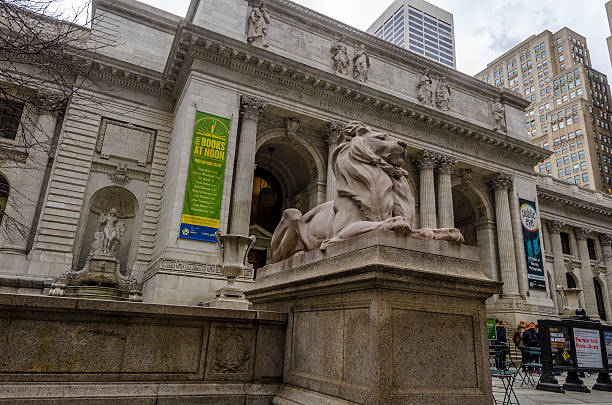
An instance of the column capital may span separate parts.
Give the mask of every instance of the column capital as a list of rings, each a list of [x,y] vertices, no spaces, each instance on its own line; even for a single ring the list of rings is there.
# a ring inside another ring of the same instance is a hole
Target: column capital
[[[340,134],[344,126],[341,122],[336,121],[328,122],[321,132],[322,138],[329,144],[333,144],[337,143]]]
[[[612,243],[612,234],[599,234],[599,239],[602,246],[611,245]]]
[[[261,115],[267,104],[263,100],[250,96],[242,96],[240,104],[240,112],[244,118],[253,119],[257,120]]]
[[[502,190],[509,190],[512,185],[512,177],[510,174],[502,172],[495,176],[489,179],[488,183],[491,189],[495,191]]]
[[[582,240],[587,238],[587,237],[591,232],[592,230],[588,228],[584,227],[575,227],[574,230],[575,235],[578,240]]]
[[[423,150],[418,153],[413,160],[416,165],[422,170],[425,169],[429,169],[433,170],[436,166],[438,159],[439,155],[435,152],[428,150]]]
[[[549,231],[550,232],[555,233],[559,233],[562,228],[565,224],[561,221],[557,220],[551,220],[549,219],[545,221],[545,222]]]
[[[454,167],[457,163],[457,160],[450,156],[446,155],[439,155],[437,160],[438,168],[439,173],[444,174],[452,174]]]

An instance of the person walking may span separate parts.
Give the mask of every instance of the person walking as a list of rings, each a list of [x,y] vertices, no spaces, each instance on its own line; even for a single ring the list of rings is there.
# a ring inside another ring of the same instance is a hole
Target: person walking
[[[524,321],[519,321],[517,325],[517,328],[513,336],[513,342],[517,350],[521,351],[521,360],[523,363],[526,362],[525,354],[523,350],[522,349],[525,345],[523,341],[523,334],[525,330],[526,326],[526,322]]]

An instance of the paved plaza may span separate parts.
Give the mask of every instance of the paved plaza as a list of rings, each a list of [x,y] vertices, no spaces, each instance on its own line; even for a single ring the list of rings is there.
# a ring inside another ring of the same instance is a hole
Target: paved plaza
[[[604,405],[612,405],[612,393],[592,390],[591,393],[582,393],[566,391],[564,394],[536,390],[535,388],[526,386],[520,387],[520,381],[516,381],[515,385],[515,389],[520,405],[560,405],[581,404]],[[499,381],[494,378],[493,385],[495,396],[498,401],[503,401],[503,387]],[[595,384],[597,376],[593,375],[584,379],[585,385],[590,388]],[[566,377],[562,376],[558,379],[561,384]]]

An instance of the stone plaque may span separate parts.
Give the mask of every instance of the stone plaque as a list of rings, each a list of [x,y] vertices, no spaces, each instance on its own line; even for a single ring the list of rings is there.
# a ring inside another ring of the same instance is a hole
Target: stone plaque
[[[149,129],[118,121],[103,118],[100,129],[100,133],[96,147],[96,152],[100,153],[100,157],[108,160],[111,156],[135,161],[141,166],[151,163],[156,133],[155,130]]]

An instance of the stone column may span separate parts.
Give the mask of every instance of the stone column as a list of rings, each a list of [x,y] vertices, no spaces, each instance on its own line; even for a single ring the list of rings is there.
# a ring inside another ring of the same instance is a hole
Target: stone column
[[[518,281],[516,267],[516,260],[514,248],[514,242],[508,196],[508,190],[512,184],[512,180],[510,176],[503,173],[490,180],[489,184],[495,193],[496,223],[501,276],[503,283],[503,297],[519,297]]]
[[[414,163],[420,168],[420,228],[437,228],[435,191],[434,176],[434,169],[436,165],[437,155],[433,152],[425,150],[419,153]]]
[[[560,230],[564,225],[561,221],[555,220],[547,220],[546,223],[548,231],[550,235],[551,244],[551,248],[553,256],[553,260],[554,286],[551,287],[555,290],[559,287],[563,288],[567,288],[566,271],[560,234]]]
[[[608,234],[601,234],[599,238],[602,249],[603,257],[604,264],[606,268],[606,283],[608,288],[609,300],[610,307],[612,307],[612,235]]]
[[[520,217],[519,197],[514,183],[509,193],[509,202],[513,233],[518,280],[519,292],[522,297],[527,297],[529,286],[527,268],[523,238],[522,225]]]
[[[440,228],[454,228],[454,220],[451,176],[456,160],[448,156],[443,156],[439,158],[438,173],[438,224]]]
[[[593,273],[591,267],[591,260],[589,256],[587,241],[587,237],[591,231],[590,229],[580,227],[573,229],[577,240],[578,250],[581,266],[580,274],[582,285],[584,301],[584,304],[587,315],[593,319],[599,319],[598,313],[594,286],[593,281]]]
[[[242,122],[239,140],[235,172],[234,173],[234,184],[230,228],[230,233],[233,234],[247,236],[249,231],[250,218],[256,149],[256,137],[258,120],[265,107],[265,102],[251,97],[246,96],[241,98],[241,108]]]
[[[335,199],[336,189],[336,180],[333,172],[332,157],[334,150],[336,149],[339,136],[342,129],[342,124],[335,122],[329,122],[322,133],[323,139],[327,142],[328,146],[327,174],[326,187],[326,201],[331,201]]]

